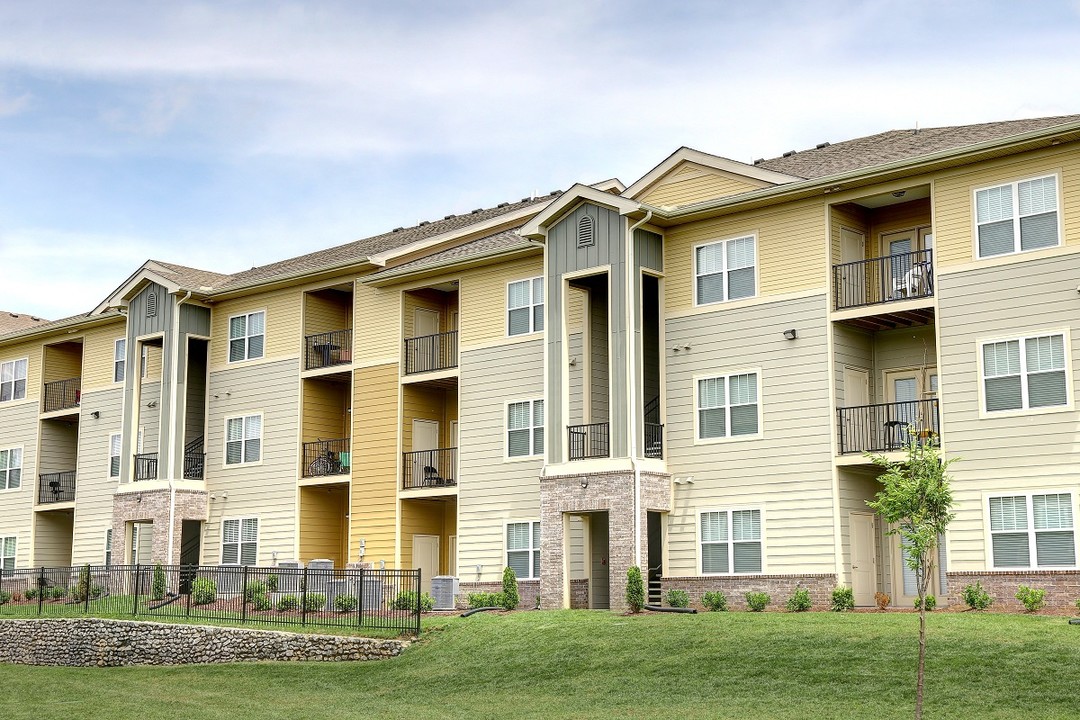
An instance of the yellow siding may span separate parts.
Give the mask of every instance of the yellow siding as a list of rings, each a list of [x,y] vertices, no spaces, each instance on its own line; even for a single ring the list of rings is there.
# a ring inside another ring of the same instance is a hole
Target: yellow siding
[[[862,233],[865,238],[870,236],[869,226],[866,217],[868,212],[863,208],[853,204],[843,204],[830,207],[830,251],[832,264],[842,263],[841,236],[841,229],[845,228]]]
[[[698,244],[755,233],[757,238],[758,271],[759,283],[758,296],[779,295],[822,288],[825,258],[825,220],[822,200],[814,200],[791,205],[769,213],[746,213],[693,223],[668,230],[666,234],[664,266],[667,274],[665,293],[668,312],[687,310],[693,308],[693,247]]]
[[[326,290],[321,292],[317,291],[306,293],[305,301],[304,335],[311,335],[352,328],[352,315],[351,296],[346,293]]]
[[[389,361],[397,362],[401,354],[401,291],[399,287],[375,288],[356,282],[354,297],[357,338],[354,343],[355,349],[354,362],[361,364],[370,364]]]
[[[350,400],[349,385],[318,379],[305,379],[302,384],[303,394],[303,402],[302,442],[312,442],[322,439],[334,439],[348,437],[348,415],[347,410]]]
[[[348,505],[347,490],[342,485],[328,487],[306,487],[300,489],[300,537],[299,541],[300,561],[307,563],[314,559],[332,559],[336,567],[344,567],[347,561],[345,555],[346,550],[347,524],[346,514]]]
[[[402,320],[403,336],[407,338],[416,337],[415,322],[415,311],[419,308],[438,312],[440,316],[440,332],[448,332],[451,328],[451,314],[457,310],[457,293],[447,293],[426,289],[419,289],[405,292],[403,298],[403,315]]]
[[[768,186],[766,183],[685,162],[676,167],[666,176],[655,183],[640,201],[657,206],[680,206],[711,199],[733,195]]]
[[[46,383],[80,377],[82,365],[82,342],[63,342],[48,345],[44,348],[43,381]]]
[[[40,397],[42,381],[42,368],[43,344],[40,340],[16,344],[0,348],[0,363],[19,360],[24,358],[28,359],[27,366],[26,401]],[[13,401],[13,405],[23,401]]]
[[[583,321],[585,302],[587,296],[587,292],[578,287],[570,286],[566,296],[566,313],[567,317],[566,328],[568,334],[577,333],[581,332],[583,328]]]
[[[439,447],[451,447],[450,422],[457,420],[457,395],[456,391],[405,384],[402,388],[402,450],[407,452],[412,450],[413,433],[412,428],[414,419],[437,421],[439,425]]]
[[[146,372],[145,381],[149,382],[154,381],[160,381],[162,378],[163,358],[163,347],[159,345],[148,345],[146,352]]]
[[[401,558],[404,567],[412,568],[416,566],[412,557],[414,535],[434,535],[439,537],[440,573],[447,572],[449,565],[449,536],[456,533],[456,505],[453,501],[441,502],[415,501],[406,500],[401,503]]]
[[[124,323],[118,322],[107,326],[93,329],[83,335],[83,354],[82,387],[84,392],[97,389],[110,389],[121,385],[114,382],[114,362],[115,342],[125,336]]]
[[[398,363],[357,369],[355,376],[355,394],[353,404],[353,449],[350,559],[359,555],[359,541],[362,537],[366,543],[365,560],[376,563],[384,559],[388,567],[393,567],[395,554],[396,492],[398,481],[397,430],[398,424]]]
[[[215,304],[212,317],[211,370],[220,370],[226,368],[299,356],[302,348],[301,315],[303,288],[288,288],[262,294],[225,301]],[[227,363],[229,340],[229,320],[232,316],[265,310],[265,336],[264,355],[262,359],[231,364]]]
[[[543,258],[540,254],[527,258],[499,263],[467,271],[461,275],[460,288],[461,309],[459,347],[465,348],[507,339],[506,328],[507,284],[512,281],[543,275]]]
[[[930,199],[920,199],[905,203],[880,208],[869,213],[870,230],[867,237],[868,249],[867,257],[880,257],[887,254],[882,245],[882,236],[886,234],[930,226],[931,220]]]

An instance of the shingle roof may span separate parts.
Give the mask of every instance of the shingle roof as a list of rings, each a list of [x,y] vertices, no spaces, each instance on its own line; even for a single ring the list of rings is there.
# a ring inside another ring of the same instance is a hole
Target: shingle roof
[[[466,261],[473,258],[535,245],[527,239],[520,236],[515,228],[471,241],[455,247],[391,267],[369,276],[364,279],[377,280],[390,278],[408,274],[431,267]]]
[[[216,288],[228,282],[230,275],[223,274],[155,260],[151,262],[162,269],[162,274],[177,283],[181,288],[195,290],[206,287]]]
[[[0,331],[0,341],[14,339],[24,335],[28,335],[43,331],[49,331],[82,324],[90,320],[99,321],[121,316],[120,312],[114,309],[95,315],[88,313],[82,313],[53,321],[46,322],[18,329],[8,329]]]
[[[25,314],[6,311],[0,311],[0,335],[3,335],[35,326],[44,324],[49,322],[48,320]]]
[[[1080,121],[1080,114],[948,127],[895,130],[827,145],[755,163],[757,167],[810,179],[868,168],[873,166],[966,146],[1069,123]]]

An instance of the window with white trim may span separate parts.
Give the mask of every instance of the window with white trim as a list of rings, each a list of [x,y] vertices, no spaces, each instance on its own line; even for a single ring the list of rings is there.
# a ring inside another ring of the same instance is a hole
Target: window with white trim
[[[113,533],[112,528],[107,528],[106,531],[104,562],[106,566],[111,566],[112,562],[112,543]]]
[[[8,449],[0,450],[0,490],[18,489],[21,485],[22,453],[22,448],[12,448]]]
[[[989,497],[989,507],[993,568],[1025,568],[1076,567],[1075,533],[1071,493],[1048,493]]]
[[[116,340],[114,344],[114,382],[123,382],[125,378],[126,364],[126,339],[122,338]]]
[[[708,439],[756,435],[759,431],[758,373],[739,374],[698,379],[697,388],[698,439]]]
[[[265,313],[260,311],[252,313],[230,317],[229,324],[229,362],[234,362],[263,357],[264,351],[265,329]]]
[[[539,277],[508,283],[507,290],[508,336],[544,331],[544,298],[543,277]]]
[[[507,409],[507,456],[512,457],[521,457],[542,455],[544,451],[544,400],[534,400],[508,404]]]
[[[506,566],[512,568],[518,578],[540,578],[540,522],[521,522],[519,523],[508,523],[506,527],[506,541],[507,553]]]
[[[120,473],[121,443],[121,434],[118,433],[110,435],[109,441],[110,445],[109,458],[109,477],[114,478],[119,477]]]
[[[15,569],[16,549],[17,540],[15,536],[0,537],[0,569],[6,571]]]
[[[702,574],[727,574],[758,573],[762,572],[762,540],[761,511],[757,509],[702,512],[700,516],[701,570]]]
[[[700,305],[753,297],[756,293],[756,237],[751,235],[697,246],[695,250],[694,262],[695,284],[695,304]]]
[[[262,415],[250,415],[227,419],[226,440],[226,465],[260,462],[261,457]]]
[[[28,360],[24,359],[0,363],[0,402],[24,399],[26,395],[27,372]]]
[[[1048,335],[989,342],[982,344],[982,363],[985,410],[989,412],[1068,405],[1065,343],[1063,334]]]
[[[258,536],[258,518],[224,519],[222,526],[222,564],[256,565],[257,560]]]
[[[978,257],[983,258],[1032,250],[1059,245],[1057,176],[1050,175],[977,190],[975,194]]]

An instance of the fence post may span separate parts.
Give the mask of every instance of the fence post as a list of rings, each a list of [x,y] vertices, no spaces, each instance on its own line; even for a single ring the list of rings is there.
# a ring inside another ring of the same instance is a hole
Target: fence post
[[[89,608],[92,584],[91,567],[89,563],[86,564],[86,585],[84,589],[85,593],[85,613],[89,615]]]
[[[420,627],[420,620],[422,605],[422,569],[417,568],[416,573],[416,577],[415,594],[417,599],[415,611],[415,631],[417,636],[419,635]]]
[[[358,593],[358,614],[357,619],[358,623],[357,627],[363,627],[364,585],[364,569],[362,566],[359,570],[359,580],[357,589]]]
[[[306,625],[306,613],[307,604],[306,600],[307,596],[308,580],[308,571],[309,569],[305,564],[303,581],[303,585],[301,593],[302,596],[301,601],[302,621],[302,625]]]
[[[42,615],[43,611],[43,607],[44,595],[46,587],[46,581],[45,568],[43,565],[40,569],[40,573],[38,585],[38,595],[39,603],[38,616]]]
[[[138,615],[138,602],[140,586],[141,569],[141,565],[137,563],[134,567],[134,571],[135,575],[134,580],[133,609],[132,613],[134,617]]]
[[[241,623],[246,622],[247,593],[248,573],[248,565],[242,565],[242,581],[241,604]]]
[[[198,578],[198,573],[197,566],[188,566],[189,577],[187,598],[186,605],[186,617],[190,617],[192,597],[194,589],[194,585]]]

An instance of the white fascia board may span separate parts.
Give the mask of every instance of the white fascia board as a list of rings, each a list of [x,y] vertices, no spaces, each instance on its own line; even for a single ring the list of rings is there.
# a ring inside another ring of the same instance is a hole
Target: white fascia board
[[[534,238],[543,238],[545,233],[541,230],[561,216],[566,209],[580,201],[588,201],[595,204],[611,208],[624,215],[641,209],[641,205],[624,197],[600,190],[581,184],[576,184],[556,198],[520,229],[520,233],[523,237]]]
[[[166,278],[150,269],[154,264],[149,260],[137,271],[100,303],[90,314],[93,315],[98,314],[111,307],[120,307],[120,300],[127,300],[135,294],[135,290],[146,281],[153,282],[163,286],[171,293],[179,292],[180,286],[175,282]]]
[[[591,184],[590,187],[609,193],[613,190],[617,191],[620,194],[626,190],[626,186],[617,178],[613,178],[596,183]]]
[[[718,156],[713,155],[685,147],[681,147],[624,191],[621,195],[631,198],[641,193],[679,164],[683,162],[691,162],[707,167],[775,185],[802,180],[803,178],[784,174]]]

